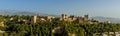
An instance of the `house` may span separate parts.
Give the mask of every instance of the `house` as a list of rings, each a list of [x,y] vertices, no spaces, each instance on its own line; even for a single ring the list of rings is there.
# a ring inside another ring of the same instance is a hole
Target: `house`
[[[52,19],[56,18],[53,16],[47,16],[47,21],[50,21],[51,23]]]
[[[0,22],[0,26],[3,27],[4,27],[4,22],[2,22],[4,21]]]

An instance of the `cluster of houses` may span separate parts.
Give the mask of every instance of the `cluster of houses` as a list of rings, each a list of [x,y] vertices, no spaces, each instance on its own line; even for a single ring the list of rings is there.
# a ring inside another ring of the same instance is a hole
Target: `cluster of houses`
[[[120,36],[120,32],[111,32],[107,33],[109,32],[105,32],[103,33],[96,33],[92,35],[95,36]]]

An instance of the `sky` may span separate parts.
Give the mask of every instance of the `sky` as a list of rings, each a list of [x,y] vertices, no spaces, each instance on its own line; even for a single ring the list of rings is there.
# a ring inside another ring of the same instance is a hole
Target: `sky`
[[[27,11],[40,12],[40,13],[53,14],[57,15],[64,14],[72,15],[81,16],[88,14],[90,17],[99,16],[109,17],[120,18],[120,0],[0,0],[0,10],[12,10]]]

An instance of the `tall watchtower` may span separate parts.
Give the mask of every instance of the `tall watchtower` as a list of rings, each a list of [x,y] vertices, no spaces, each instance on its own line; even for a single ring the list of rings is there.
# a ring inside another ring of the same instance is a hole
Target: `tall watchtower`
[[[33,23],[36,23],[37,21],[37,16],[35,16],[37,15],[33,16]]]

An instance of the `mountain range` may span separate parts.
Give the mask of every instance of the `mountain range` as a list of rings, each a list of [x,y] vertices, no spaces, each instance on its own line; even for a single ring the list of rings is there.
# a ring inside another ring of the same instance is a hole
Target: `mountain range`
[[[98,16],[94,16],[96,17],[91,17],[91,19],[94,19],[99,21],[100,22],[111,21],[109,22],[116,23],[120,23],[120,18],[118,18],[106,17]]]
[[[46,16],[50,15],[51,16],[57,16],[57,15],[45,14],[46,13],[35,12],[23,11],[10,10],[0,10],[0,15],[37,15]]]

